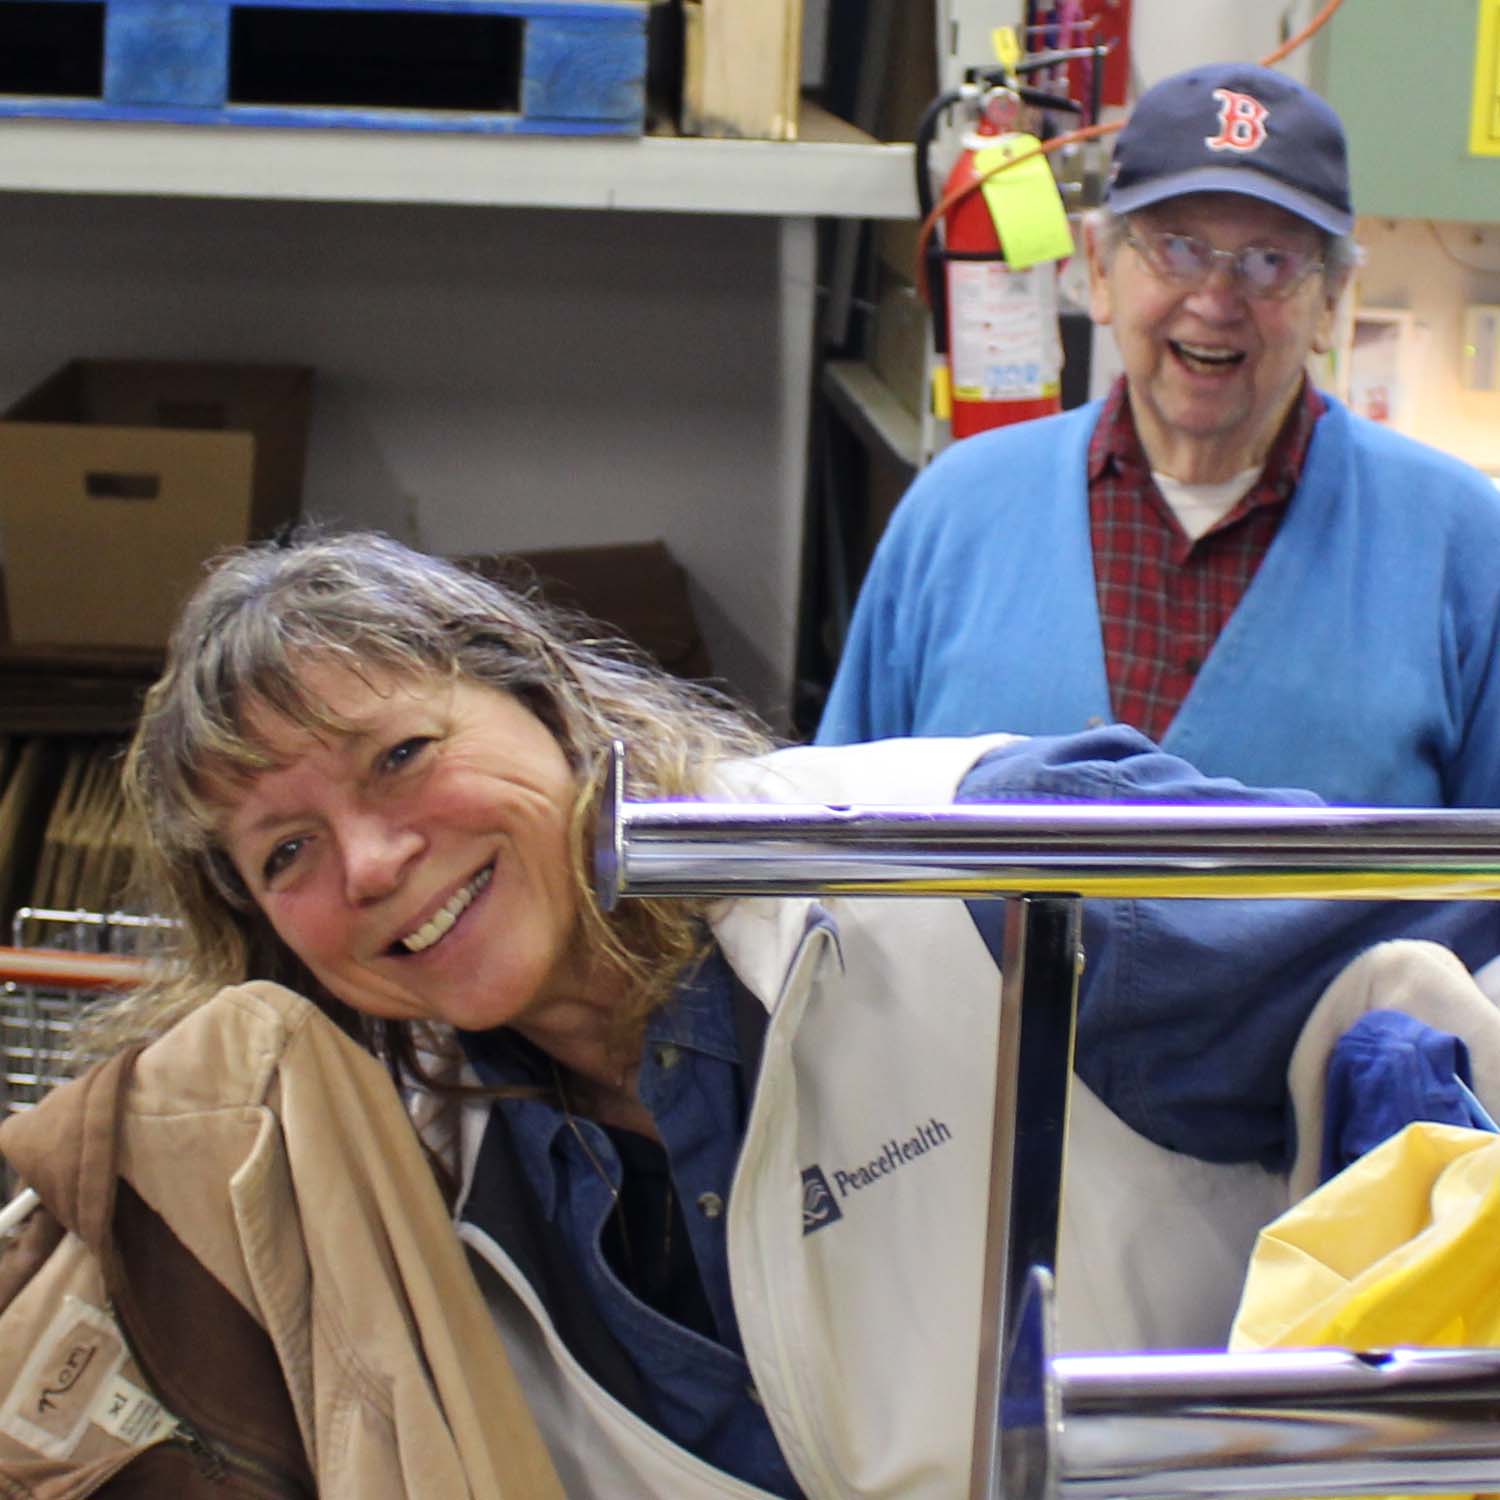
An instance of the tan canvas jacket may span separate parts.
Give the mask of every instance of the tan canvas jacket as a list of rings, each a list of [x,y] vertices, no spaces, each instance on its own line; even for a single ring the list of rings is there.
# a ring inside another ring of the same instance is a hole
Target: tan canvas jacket
[[[225,990],[151,1046],[113,1059],[0,1126],[0,1151],[44,1203],[0,1260],[0,1497],[63,1500],[89,1495],[389,1497],[563,1500],[560,1486],[396,1090],[380,1065],[296,994],[258,982]]]

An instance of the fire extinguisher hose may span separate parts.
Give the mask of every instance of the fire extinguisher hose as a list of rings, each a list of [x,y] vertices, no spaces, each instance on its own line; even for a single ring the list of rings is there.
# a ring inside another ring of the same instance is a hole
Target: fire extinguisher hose
[[[914,138],[914,154],[917,201],[924,226],[934,219],[934,203],[929,168],[931,146],[943,115],[965,97],[965,89],[959,88],[942,93],[927,106],[918,124]],[[919,253],[918,283],[924,301],[931,311],[934,348],[939,357],[948,355],[946,288],[942,273],[943,253],[935,235],[928,234]]]

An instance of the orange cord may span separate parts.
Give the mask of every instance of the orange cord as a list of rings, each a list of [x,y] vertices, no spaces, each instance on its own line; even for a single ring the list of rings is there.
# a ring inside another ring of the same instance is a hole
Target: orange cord
[[[1308,24],[1303,30],[1291,37],[1261,60],[1260,66],[1272,67],[1309,39],[1324,26],[1343,2],[1343,0],[1329,0],[1322,10]]]
[[[925,218],[919,230],[915,259],[915,275],[917,290],[924,305],[931,307],[930,289],[927,278],[927,250],[936,227],[952,208],[997,173],[1011,168],[1034,157],[1050,154],[1068,145],[1106,136],[1120,130],[1127,121],[1123,118],[1115,122],[1093,124],[1055,137],[1039,145],[1036,150],[999,162],[979,176],[945,195]],[[1273,66],[1307,41],[1331,19],[1344,0],[1328,0],[1322,10],[1301,30],[1261,60],[1260,66]]]

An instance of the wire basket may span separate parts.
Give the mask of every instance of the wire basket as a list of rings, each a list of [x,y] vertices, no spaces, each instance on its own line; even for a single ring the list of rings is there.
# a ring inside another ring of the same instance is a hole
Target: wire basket
[[[165,919],[130,914],[21,907],[12,922],[12,952],[0,965],[0,1115],[27,1109],[66,1076],[74,1029],[83,1007],[111,989],[126,987],[136,975],[129,964],[98,961],[108,956],[127,958],[140,950],[144,936],[168,925]]]

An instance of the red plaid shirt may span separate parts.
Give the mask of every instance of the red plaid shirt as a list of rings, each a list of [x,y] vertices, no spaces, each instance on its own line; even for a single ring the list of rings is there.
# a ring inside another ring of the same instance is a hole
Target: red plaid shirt
[[[1112,706],[1116,718],[1159,740],[1167,730],[1219,634],[1242,597],[1276,533],[1296,485],[1314,426],[1326,405],[1307,379],[1270,449],[1258,480],[1223,519],[1195,543],[1188,538],[1155,483],[1132,418],[1124,377],[1112,388],[1091,441],[1088,462],[1091,529],[1098,602]]]

